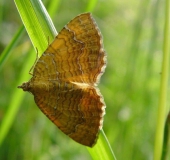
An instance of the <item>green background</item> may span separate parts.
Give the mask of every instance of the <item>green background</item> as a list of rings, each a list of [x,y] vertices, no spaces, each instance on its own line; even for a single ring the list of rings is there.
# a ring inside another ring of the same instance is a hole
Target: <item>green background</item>
[[[99,87],[107,105],[103,129],[118,160],[129,160],[134,159],[140,160],[153,158],[154,139],[156,126],[156,119],[158,103],[162,56],[163,31],[164,21],[164,5],[157,0],[153,1],[144,0],[140,1],[132,0],[127,1],[111,0],[98,0],[92,13],[102,33],[104,41],[104,46],[107,53],[108,64],[105,72],[101,79]],[[43,115],[35,104],[32,94],[25,93],[20,90],[24,97],[10,129],[3,142],[0,147],[0,159],[7,160],[16,160],[20,159],[27,160],[31,159],[36,160],[68,159],[81,160],[91,159],[90,155],[85,147],[76,143],[66,136]],[[17,95],[13,95],[17,89],[19,79],[21,71],[26,65],[31,68],[36,58],[36,50],[32,53],[29,52],[33,47],[26,32],[23,33],[17,44],[13,49],[0,71],[0,125],[7,112],[10,103],[13,98],[17,100]],[[19,14],[13,1],[4,1],[0,2],[0,53],[4,50],[22,24]],[[55,25],[58,32],[62,29],[65,24],[77,15],[86,11],[90,8],[88,1],[70,0],[71,1],[62,0],[59,4],[54,17],[52,20]],[[35,57],[30,64],[27,64],[28,54],[35,54]],[[47,8],[50,1],[46,0],[44,4]],[[25,74],[29,75],[29,68]],[[24,80],[29,81],[29,78]]]

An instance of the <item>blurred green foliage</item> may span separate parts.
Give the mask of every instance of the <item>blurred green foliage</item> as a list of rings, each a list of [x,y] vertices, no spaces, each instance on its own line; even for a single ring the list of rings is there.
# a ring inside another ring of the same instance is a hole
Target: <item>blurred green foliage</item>
[[[105,73],[102,77],[99,87],[104,97],[106,105],[106,114],[104,118],[104,130],[107,137],[118,160],[124,159],[129,160],[133,159],[141,160],[153,158],[153,151],[157,108],[158,104],[161,63],[162,59],[162,49],[164,17],[164,6],[159,0],[151,1],[144,0],[140,1],[131,0],[122,2],[118,0],[113,1],[109,0],[104,1],[98,0],[98,1],[92,14],[97,22],[103,36],[105,49],[107,53],[108,63]],[[31,159],[35,160],[70,159],[78,159],[85,160],[91,158],[85,147],[76,143],[62,133],[43,115],[35,104],[34,100],[32,95],[21,91],[25,96],[17,114],[9,131],[0,147],[0,159],[7,160],[15,160],[20,159],[24,160]],[[19,76],[22,68],[26,65],[28,56],[34,53],[28,53],[32,46],[28,36],[25,32],[16,47],[12,50],[12,54],[10,55],[0,71],[0,126],[7,111],[10,101],[13,97],[18,98],[13,95],[13,91],[17,89]],[[22,24],[21,20],[13,1],[8,1],[2,0],[0,4],[0,54],[10,42],[14,35]],[[80,1],[76,0],[61,1],[53,21],[56,27],[59,32],[65,24],[77,15],[85,11],[88,2],[85,0]],[[49,1],[45,0],[45,6],[49,6]],[[34,62],[34,59],[31,64],[27,64],[31,68]],[[25,73],[28,74],[29,70]],[[25,79],[27,82],[29,79]]]

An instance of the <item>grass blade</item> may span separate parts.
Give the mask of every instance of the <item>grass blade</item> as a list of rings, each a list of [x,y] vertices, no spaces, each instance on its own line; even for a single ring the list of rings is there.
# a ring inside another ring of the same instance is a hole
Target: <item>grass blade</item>
[[[101,130],[99,136],[99,138],[96,145],[92,148],[87,147],[88,150],[94,160],[116,160],[116,158],[112,150],[108,140],[107,139],[107,138],[103,130]]]
[[[164,33],[163,52],[162,70],[160,88],[160,94],[158,107],[158,111],[156,131],[155,141],[154,152],[154,160],[159,160],[161,159],[163,143],[164,130],[165,124],[166,111],[167,91],[168,85],[169,61],[170,56],[169,55],[169,50],[170,36],[169,38],[170,32],[170,0],[166,0],[165,9],[165,22]]]
[[[0,70],[1,70],[3,65],[7,59],[10,55],[11,52],[10,52],[14,47],[17,43],[20,37],[21,37],[24,30],[24,26],[21,26],[17,32],[14,36],[11,42],[10,43],[5,49],[2,53],[0,57]]]

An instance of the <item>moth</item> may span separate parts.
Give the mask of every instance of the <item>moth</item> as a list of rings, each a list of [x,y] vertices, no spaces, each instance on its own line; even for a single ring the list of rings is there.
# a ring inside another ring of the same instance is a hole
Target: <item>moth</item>
[[[33,94],[35,102],[40,109],[61,131],[80,144],[91,147],[96,143],[100,129],[102,129],[103,121],[103,117],[105,113],[105,105],[104,100],[97,86],[101,77],[105,70],[106,64],[106,54],[104,50],[102,36],[98,27],[90,12],[79,15],[72,20],[62,29],[35,64],[32,75],[32,78],[18,87]]]

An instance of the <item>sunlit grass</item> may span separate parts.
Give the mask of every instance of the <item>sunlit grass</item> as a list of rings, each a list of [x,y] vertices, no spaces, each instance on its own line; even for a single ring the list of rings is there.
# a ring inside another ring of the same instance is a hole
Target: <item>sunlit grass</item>
[[[162,54],[164,13],[164,5],[158,1],[135,1],[133,0],[125,2],[117,1],[98,1],[94,0],[92,4],[88,4],[87,1],[74,1],[74,4],[67,1],[56,1],[52,3],[46,3],[47,8],[52,6],[49,12],[58,31],[71,19],[90,8],[99,26],[103,35],[105,48],[107,53],[108,63],[105,74],[101,77],[101,83],[99,86],[106,102],[106,114],[104,118],[104,131],[112,147],[117,159],[136,159],[140,160],[147,159],[153,159],[154,147],[154,138],[156,127],[156,121],[159,92],[159,88],[161,73]],[[26,41],[30,41],[27,35],[19,41],[17,48],[10,54],[0,71],[1,82],[0,83],[0,92],[2,96],[0,96],[0,126],[4,121],[5,117],[9,115],[9,111],[15,113],[14,119],[10,122],[11,126],[8,130],[0,147],[0,156],[4,159],[51,159],[55,157],[59,159],[91,159],[86,148],[77,144],[61,133],[39,110],[34,103],[33,96],[20,91],[16,87],[24,81],[27,81],[30,77],[28,73],[34,62],[36,57],[36,51],[29,52]],[[1,50],[5,48],[11,37],[11,41],[17,31],[12,28],[17,28],[14,23],[21,27],[22,23],[14,5],[10,1],[2,6],[1,15],[2,28],[0,32],[2,36],[0,41],[2,46]],[[47,45],[42,45],[39,48],[39,39],[34,47],[38,48],[39,56],[48,45],[48,36],[43,39]],[[17,104],[20,107],[14,112]],[[22,101],[18,100],[23,97]],[[9,30],[10,22],[11,26]]]

